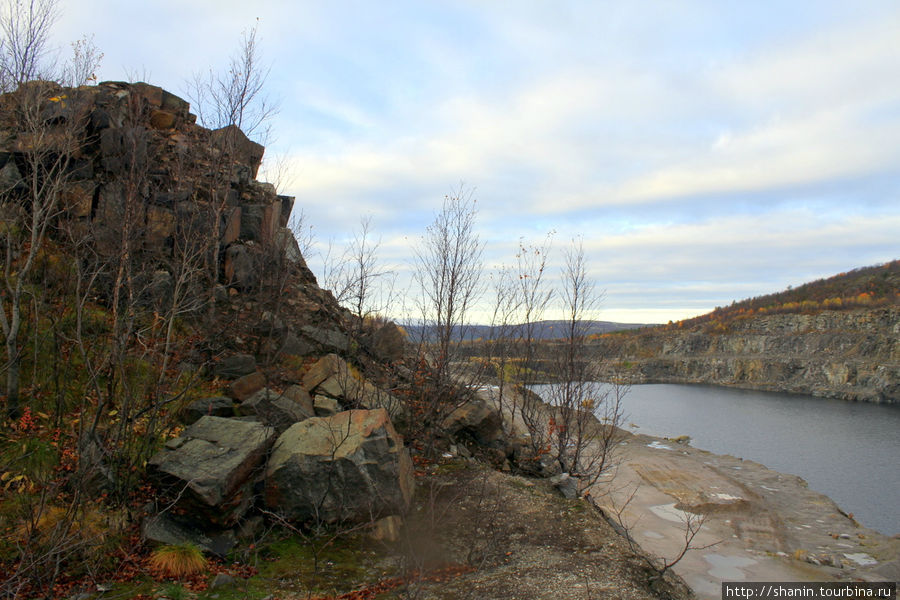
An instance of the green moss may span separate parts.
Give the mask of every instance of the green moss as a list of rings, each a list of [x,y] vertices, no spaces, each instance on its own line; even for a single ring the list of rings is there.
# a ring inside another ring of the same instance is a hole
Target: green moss
[[[281,591],[286,593],[317,596],[322,595],[336,595],[364,587],[376,582],[385,576],[384,571],[378,564],[379,556],[373,543],[361,535],[337,536],[329,543],[334,534],[327,533],[317,538],[306,539],[296,535],[282,538],[259,549],[258,574],[246,580],[238,580],[235,586],[212,590],[198,596],[199,600],[215,598],[219,600],[231,600],[244,599],[257,600]]]

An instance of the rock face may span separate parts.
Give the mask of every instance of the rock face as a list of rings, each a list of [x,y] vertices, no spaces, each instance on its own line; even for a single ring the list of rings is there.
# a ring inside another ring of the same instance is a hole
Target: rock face
[[[47,131],[40,138],[47,150],[71,153],[60,196],[69,227],[82,238],[92,240],[101,255],[116,251],[126,219],[134,238],[132,247],[155,259],[174,253],[187,241],[210,240],[217,242],[224,269],[216,275],[240,290],[255,286],[259,278],[258,265],[265,263],[266,251],[278,251],[309,280],[313,280],[287,227],[294,199],[278,195],[273,185],[255,181],[265,148],[247,138],[235,125],[212,131],[197,125],[187,102],[158,87],[143,83],[103,82],[95,86],[64,88],[48,82],[33,82],[0,99],[0,185],[6,190],[22,188],[29,153],[34,151],[35,134],[17,119],[16,102],[24,99],[37,105]]]
[[[266,470],[265,505],[290,520],[329,522],[345,520],[362,522],[403,511],[412,497],[413,471],[410,457],[384,409],[344,411],[331,417],[308,419],[292,426],[279,437],[272,451]]]
[[[164,489],[170,490],[180,498],[179,505],[206,518],[213,523],[224,526],[232,526],[246,512],[252,502],[254,482],[261,474],[266,455],[276,436],[275,430],[260,423],[250,422],[205,415],[184,431],[182,436],[168,441],[163,449],[150,460],[148,469]]]
[[[900,308],[881,308],[872,310],[828,311],[813,315],[801,314],[775,314],[736,322],[725,333],[681,332],[650,330],[631,336],[611,336],[598,342],[602,354],[630,367],[627,371],[639,382],[706,383],[796,393],[858,401],[900,403]]]

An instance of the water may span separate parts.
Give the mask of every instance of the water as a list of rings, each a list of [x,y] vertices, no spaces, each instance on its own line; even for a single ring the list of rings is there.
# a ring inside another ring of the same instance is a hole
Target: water
[[[626,429],[651,435],[670,437],[689,434],[692,446],[720,454],[729,454],[758,462],[778,471],[797,475],[806,480],[811,488],[827,495],[864,525],[888,535],[900,534],[900,407],[817,398],[809,396],[753,391],[704,385],[646,384],[633,386],[623,400]],[[626,427],[631,423],[638,424],[638,428]]]

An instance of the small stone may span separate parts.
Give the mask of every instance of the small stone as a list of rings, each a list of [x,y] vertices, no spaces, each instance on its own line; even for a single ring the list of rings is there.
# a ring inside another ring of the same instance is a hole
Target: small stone
[[[324,396],[315,396],[314,401],[314,412],[317,417],[326,417],[334,415],[341,411],[341,406],[337,400]]]
[[[402,518],[396,515],[392,515],[383,518],[375,522],[370,533],[370,537],[376,541],[395,542],[400,539],[400,533],[403,523]]]
[[[224,573],[218,573],[214,578],[210,584],[208,589],[216,589],[228,586],[232,586],[236,583],[236,579],[232,576],[228,574]]]

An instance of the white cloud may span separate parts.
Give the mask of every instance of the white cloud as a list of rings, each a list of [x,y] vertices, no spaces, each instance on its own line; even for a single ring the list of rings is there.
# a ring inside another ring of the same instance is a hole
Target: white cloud
[[[115,3],[91,4],[69,0],[66,40],[95,27],[110,70],[144,65],[177,93],[186,73],[222,64],[245,28],[259,15],[264,54],[273,62],[271,81],[283,101],[272,153],[284,152],[293,184],[286,189],[305,210],[321,242],[344,236],[358,225],[360,216],[371,215],[388,262],[400,264],[446,194],[463,181],[476,188],[489,265],[508,261],[518,236],[541,238],[548,230],[557,229],[557,248],[573,235],[585,234],[595,277],[609,292],[605,305],[612,311],[671,311],[675,314],[800,282],[804,279],[895,257],[900,219],[900,46],[896,42],[900,13],[896,3],[853,5],[814,2],[783,7],[779,20],[757,5],[689,2],[673,6],[520,3],[514,12],[502,5],[478,2],[444,4],[288,3],[196,3],[181,9],[167,2],[139,10]]]

